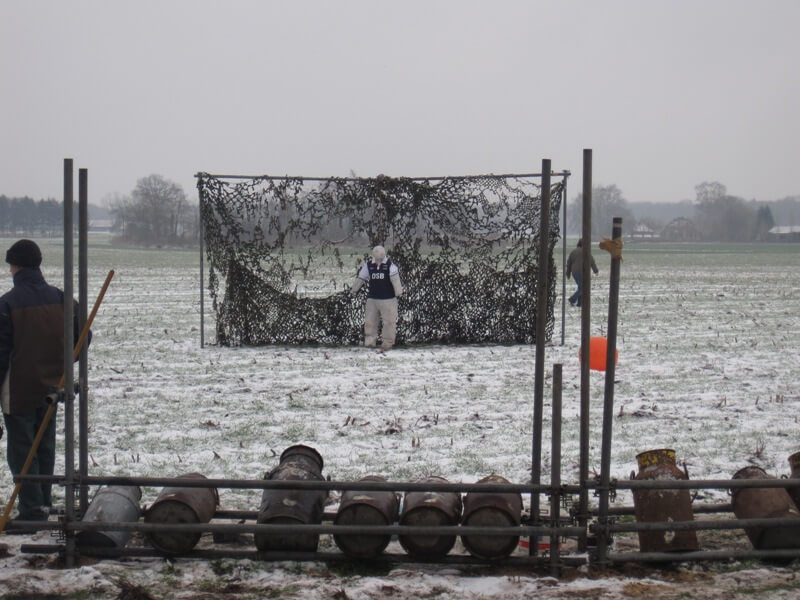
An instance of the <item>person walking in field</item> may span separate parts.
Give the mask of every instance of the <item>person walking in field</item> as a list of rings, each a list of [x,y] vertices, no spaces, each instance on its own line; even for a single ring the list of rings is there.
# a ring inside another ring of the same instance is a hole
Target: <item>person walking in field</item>
[[[39,246],[31,240],[21,239],[9,247],[5,258],[13,278],[13,288],[0,298],[0,400],[7,432],[7,461],[13,475],[20,474],[47,411],[46,396],[55,391],[62,377],[64,365],[64,293],[44,280],[40,267],[42,256]],[[47,520],[51,503],[51,483],[31,483],[21,486],[19,496],[18,519],[28,521]],[[50,418],[28,473],[34,475],[52,475],[54,470],[56,445],[56,418]],[[75,302],[74,344],[79,337],[77,301]]]
[[[398,297],[402,295],[403,289],[398,267],[387,257],[385,248],[380,245],[373,247],[371,260],[367,260],[360,269],[353,282],[352,293],[357,293],[366,282],[367,286],[367,299],[365,312],[364,335],[364,346],[369,347],[375,347],[377,343],[379,324],[381,324],[381,346],[384,350],[392,348],[395,342],[398,313]]]
[[[578,239],[576,248],[570,252],[566,265],[565,278],[572,276],[577,286],[576,290],[569,299],[569,303],[573,306],[581,307],[582,290],[583,258],[582,239]],[[591,268],[595,275],[599,272],[593,256],[590,253]]]

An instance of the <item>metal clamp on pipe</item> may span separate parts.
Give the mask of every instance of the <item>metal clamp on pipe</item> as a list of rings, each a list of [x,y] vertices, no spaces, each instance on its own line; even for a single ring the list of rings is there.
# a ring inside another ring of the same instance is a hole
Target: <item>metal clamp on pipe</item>
[[[65,389],[58,390],[54,389],[53,391],[46,395],[45,399],[45,403],[49,405],[57,403],[63,403],[65,400]],[[79,395],[81,386],[79,382],[75,382],[73,387],[73,391],[74,395]]]
[[[46,395],[45,400],[46,404],[51,405],[59,403],[63,403],[65,399],[65,392],[64,389],[52,392]]]
[[[609,502],[615,502],[617,494],[617,478],[612,478],[609,482],[608,490],[609,496]],[[600,484],[595,488],[593,493],[594,497],[600,497],[603,488]],[[594,479],[599,482],[599,476]]]

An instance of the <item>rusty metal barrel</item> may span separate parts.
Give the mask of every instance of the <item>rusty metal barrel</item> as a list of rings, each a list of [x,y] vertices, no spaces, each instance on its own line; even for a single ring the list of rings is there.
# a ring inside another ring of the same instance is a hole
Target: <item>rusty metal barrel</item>
[[[218,490],[213,487],[168,487],[163,489],[155,501],[145,513],[145,522],[156,524],[189,524],[208,523],[213,517],[219,502]],[[200,539],[201,533],[166,532],[148,532],[147,536],[151,545],[159,551],[169,554],[178,554],[191,551]],[[178,476],[179,478],[194,479],[205,479],[204,475],[197,473],[189,473]]]
[[[467,526],[492,527],[518,527],[521,521],[522,499],[520,493],[508,493],[471,491],[465,495],[462,525]],[[462,542],[470,554],[478,558],[491,560],[507,558],[519,544],[519,534],[507,536],[462,535]],[[500,475],[492,474],[478,481],[477,484],[506,484],[511,483]]]
[[[691,498],[688,489],[634,489],[633,496],[636,520],[641,523],[680,521],[694,521]],[[671,449],[653,449],[636,455],[639,472],[631,477],[637,480],[687,480],[688,476],[676,465],[676,452]],[[640,552],[664,552],[693,551],[699,548],[696,531],[692,530],[664,530],[660,531],[638,531]]]
[[[462,507],[461,495],[454,492],[412,491],[405,494],[402,511],[399,523],[403,525],[423,527],[430,526],[454,526],[459,523]],[[399,540],[401,545],[410,556],[423,559],[443,557],[451,550],[455,543],[457,535],[415,535],[400,535]],[[436,476],[430,476],[421,480],[422,482],[439,483],[447,483],[446,479]]]
[[[343,493],[334,523],[338,525],[359,525],[363,526],[376,525],[384,526],[391,525],[397,520],[399,511],[399,498],[393,491],[370,491],[348,490]],[[358,558],[372,558],[382,553],[391,540],[391,534],[368,534],[335,534],[333,537],[336,544],[345,554]],[[383,476],[372,475],[364,477],[358,481],[387,481]]]
[[[800,452],[796,452],[789,456],[788,460],[791,470],[790,478],[795,479],[800,479]],[[800,509],[800,487],[786,488],[790,496],[798,509]]]
[[[264,489],[257,521],[260,524],[321,524],[324,510],[324,504],[328,494],[327,490],[277,489]],[[313,448],[303,445],[295,445],[288,448],[282,453],[277,467],[265,475],[266,480],[291,480],[296,481],[311,480],[324,481],[322,474],[323,460],[320,454]],[[277,534],[255,533],[255,546],[262,551],[316,551],[319,540],[319,534],[304,533],[292,534]]]
[[[141,513],[139,502],[141,498],[141,489],[137,486],[108,486],[99,489],[90,503],[82,520],[84,522],[123,523],[138,523]],[[76,533],[76,542],[78,546],[113,548],[121,548],[125,546],[131,535],[131,531],[95,531],[83,530]]]
[[[761,518],[800,519],[800,513],[785,488],[737,488],[732,490],[732,510],[738,519]],[[800,548],[800,528],[788,527],[747,527],[745,531],[754,548],[758,550],[787,549]],[[733,479],[777,479],[756,466],[749,466],[739,470],[733,475]]]

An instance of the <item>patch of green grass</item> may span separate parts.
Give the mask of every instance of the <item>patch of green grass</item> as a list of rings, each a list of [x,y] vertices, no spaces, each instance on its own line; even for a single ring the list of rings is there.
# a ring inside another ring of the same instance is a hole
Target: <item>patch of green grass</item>
[[[311,441],[316,440],[316,433],[314,429],[305,425],[302,423],[293,423],[288,426],[285,431],[285,438],[288,440],[302,440]]]
[[[235,561],[228,559],[215,559],[210,562],[209,565],[216,576],[219,577],[232,574],[237,567],[237,563]]]
[[[484,456],[475,452],[467,451],[458,457],[456,464],[461,471],[469,473],[470,472],[479,474],[491,471],[491,470]]]

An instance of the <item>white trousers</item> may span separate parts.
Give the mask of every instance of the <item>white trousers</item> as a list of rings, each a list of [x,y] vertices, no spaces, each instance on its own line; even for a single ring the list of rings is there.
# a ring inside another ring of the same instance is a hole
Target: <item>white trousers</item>
[[[368,298],[366,302],[364,332],[365,339],[364,345],[373,347],[376,345],[379,326],[379,322],[382,322],[381,336],[383,348],[390,348],[394,345],[396,336],[396,327],[398,315],[398,300],[396,297],[389,299],[380,299]]]

